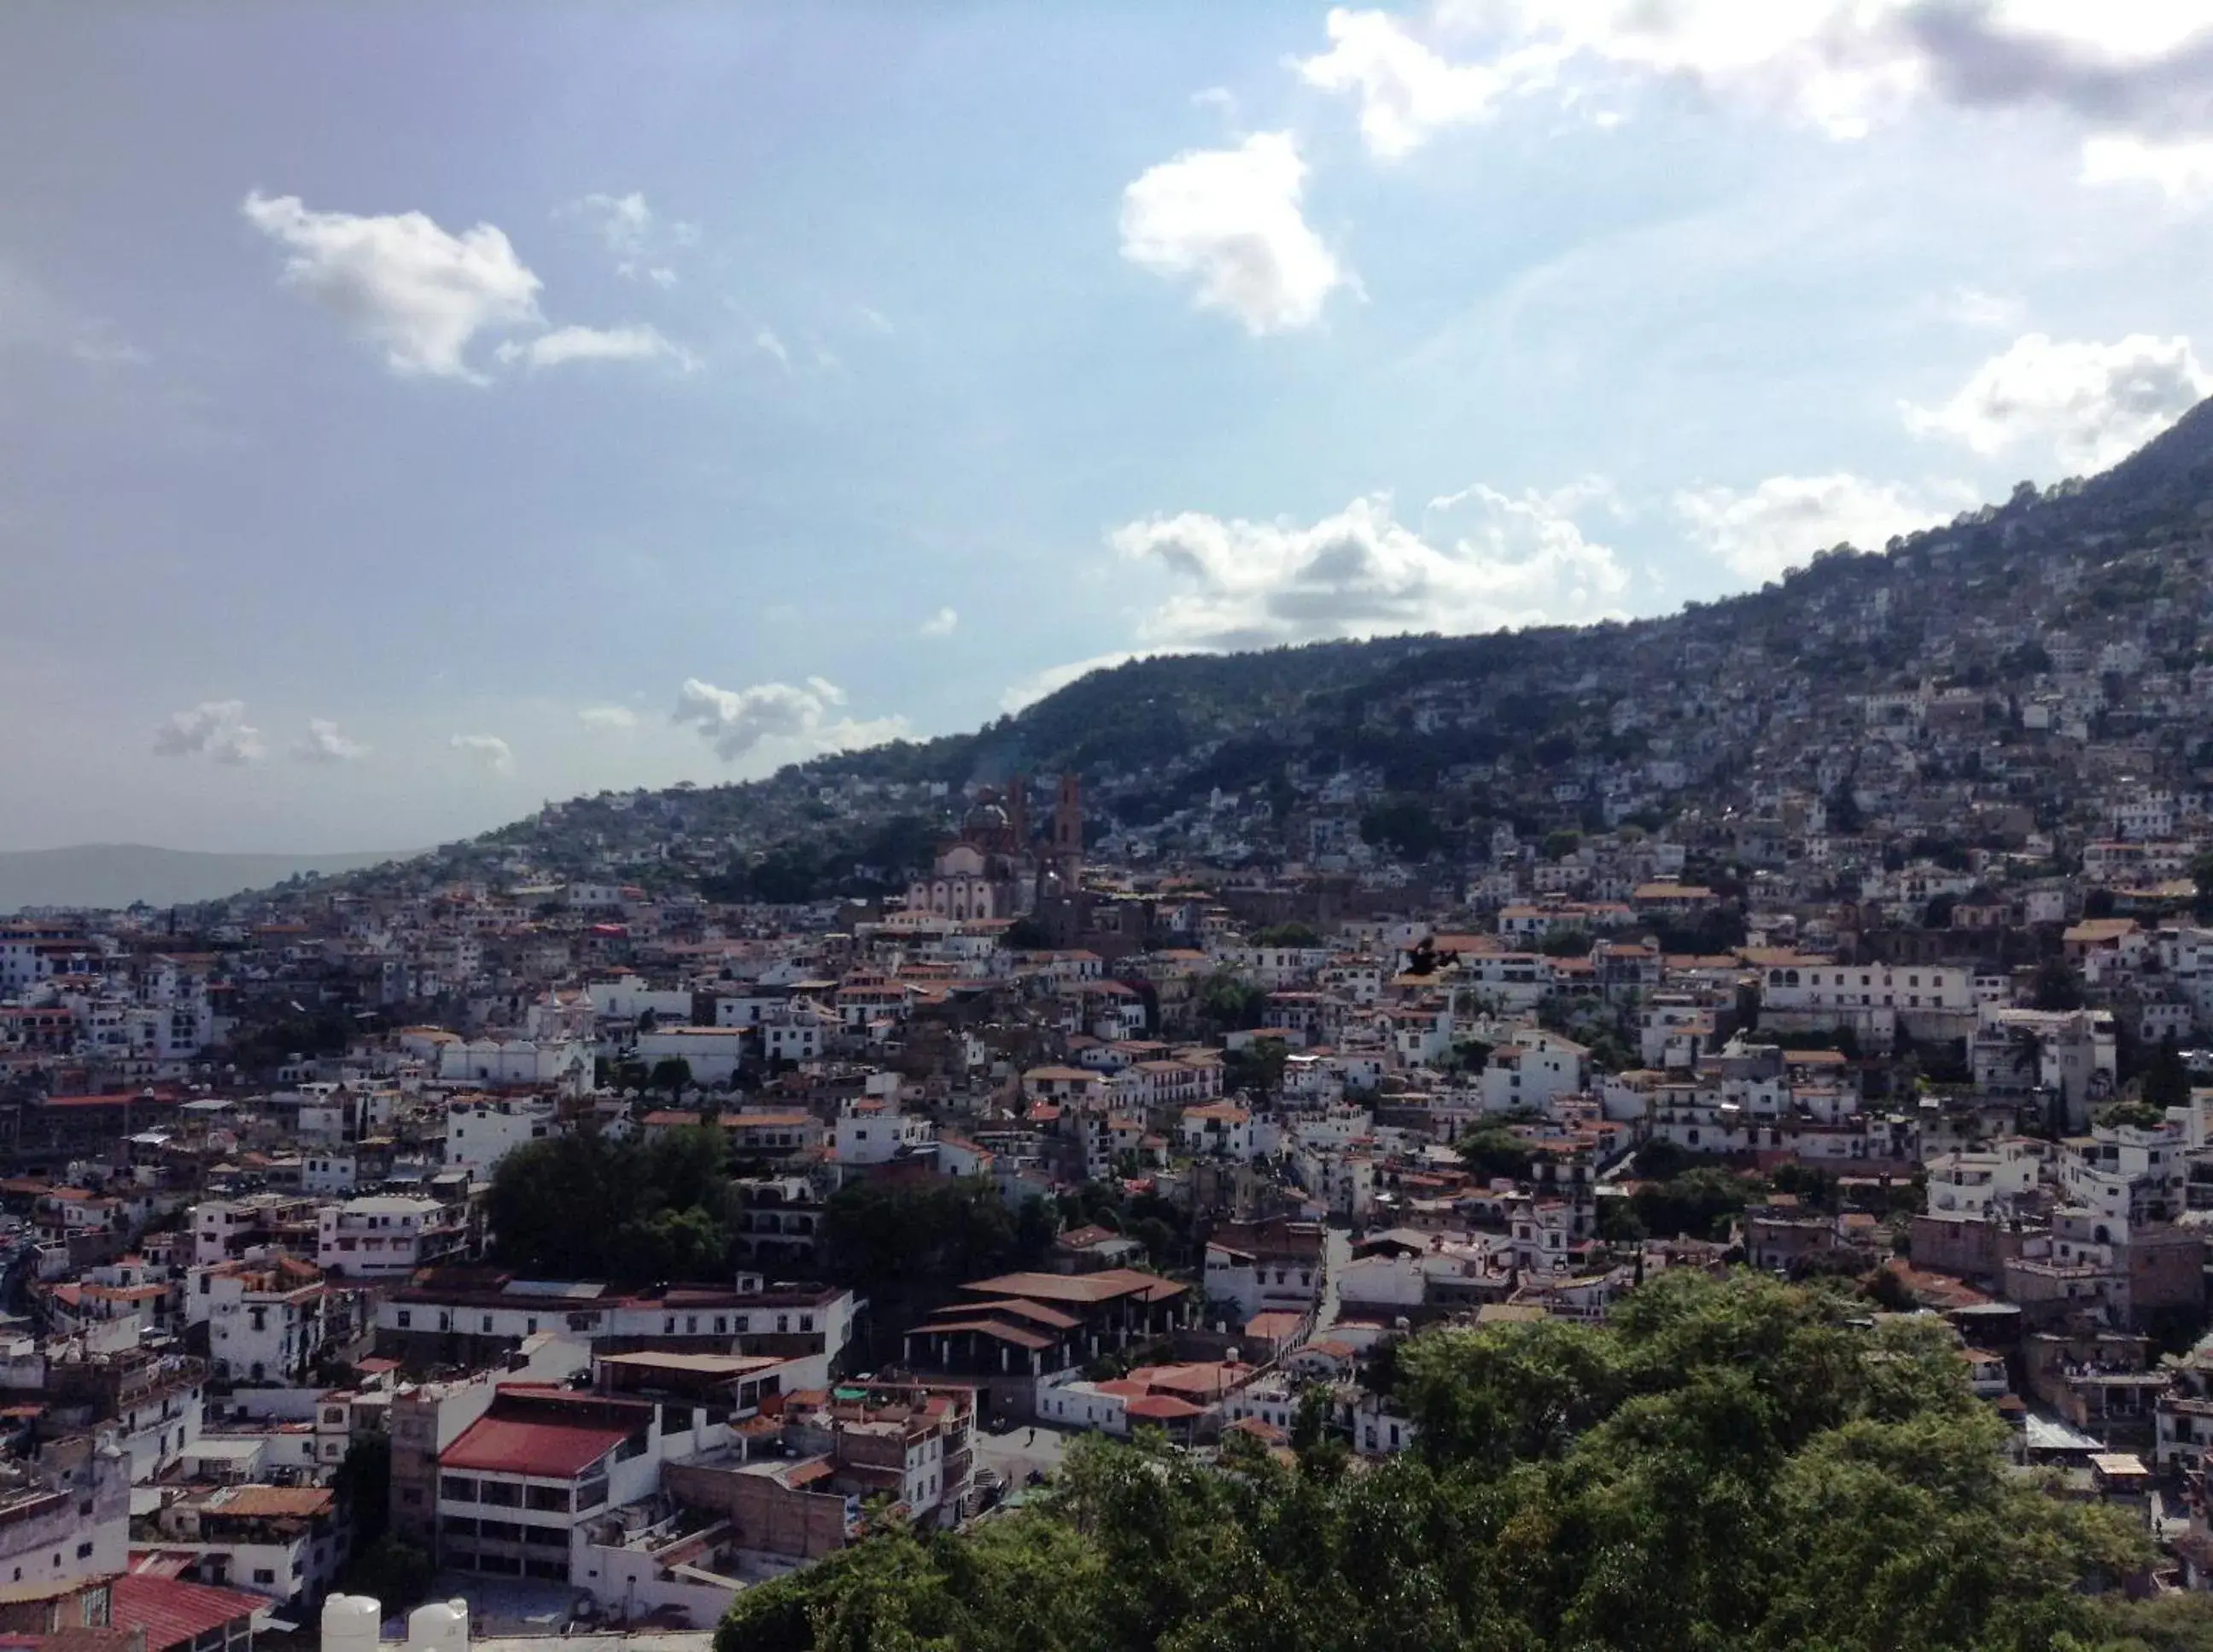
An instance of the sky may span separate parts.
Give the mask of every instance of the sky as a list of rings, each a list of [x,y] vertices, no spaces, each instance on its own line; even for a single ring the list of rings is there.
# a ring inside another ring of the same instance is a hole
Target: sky
[[[974,728],[1096,665],[1141,654],[1652,614],[1753,586],[1839,540],[1869,547],[2011,490],[2103,467],[2212,389],[2213,0],[1457,0],[1400,11],[1253,3],[631,4],[10,0],[0,35],[0,850],[95,841],[296,852],[414,847],[481,831],[581,791],[743,778],[839,747]]]

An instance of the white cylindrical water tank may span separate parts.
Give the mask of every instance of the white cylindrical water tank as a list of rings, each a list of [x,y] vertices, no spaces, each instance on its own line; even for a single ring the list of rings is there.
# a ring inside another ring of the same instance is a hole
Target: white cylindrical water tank
[[[320,1652],[378,1652],[381,1607],[377,1600],[364,1596],[333,1594],[325,1599],[320,1620]]]
[[[456,1599],[443,1602],[435,1602],[418,1606],[409,1615],[407,1642],[410,1652],[466,1652],[469,1645],[469,1613],[466,1600]]]

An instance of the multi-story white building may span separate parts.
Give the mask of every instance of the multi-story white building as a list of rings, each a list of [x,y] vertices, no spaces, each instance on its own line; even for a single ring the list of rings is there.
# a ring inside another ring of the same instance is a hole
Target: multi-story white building
[[[1478,1081],[1484,1106],[1489,1112],[1546,1111],[1559,1098],[1588,1091],[1589,1084],[1589,1051],[1573,1040],[1538,1027],[1519,1029],[1512,1040],[1492,1049]]]
[[[455,1098],[448,1106],[446,1121],[444,1158],[448,1166],[468,1169],[473,1179],[486,1180],[511,1150],[529,1142],[563,1133],[558,1100],[550,1096],[505,1097],[471,1096]]]
[[[128,1570],[131,1480],[129,1458],[113,1437],[78,1436],[46,1448],[35,1464],[9,1463],[0,1466],[0,1587],[57,1583]]]
[[[839,1166],[879,1165],[924,1147],[932,1138],[932,1126],[927,1119],[898,1113],[881,1103],[864,1100],[852,1105],[836,1122],[835,1154]]]
[[[509,1384],[500,1387],[489,1409],[437,1455],[436,1526],[439,1561],[456,1570],[583,1585],[589,1568],[591,1522],[607,1510],[643,1502],[658,1491],[664,1462],[695,1456],[730,1442],[729,1423],[707,1422],[708,1411],[527,1384]]]
[[[1937,1154],[1925,1161],[1927,1211],[1932,1215],[1954,1215],[1984,1218],[2037,1187],[2049,1144],[2031,1138],[2008,1137],[1986,1149]]]
[[[215,1375],[241,1383],[305,1383],[316,1360],[332,1343],[342,1341],[353,1329],[346,1298],[336,1296],[309,1265],[280,1259],[269,1263],[233,1262],[195,1271],[188,1287],[192,1318],[204,1317],[209,1326],[210,1360]]]
[[[388,1277],[403,1276],[457,1249],[463,1230],[459,1218],[435,1199],[402,1195],[372,1195],[326,1205],[318,1213],[317,1261],[324,1271],[350,1277]]]

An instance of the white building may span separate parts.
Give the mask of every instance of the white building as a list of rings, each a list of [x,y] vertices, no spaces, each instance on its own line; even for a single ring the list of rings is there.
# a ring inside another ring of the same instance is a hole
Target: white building
[[[511,1150],[528,1142],[565,1133],[559,1119],[559,1103],[551,1096],[507,1098],[474,1096],[454,1099],[449,1105],[446,1119],[445,1163],[470,1171],[472,1180],[486,1180]]]
[[[594,1068],[589,1046],[579,1041],[484,1038],[439,1045],[437,1051],[437,1077],[442,1082],[484,1084],[502,1087],[557,1085],[570,1088],[588,1088]]]
[[[216,1376],[245,1383],[293,1384],[305,1382],[316,1359],[329,1344],[351,1329],[351,1318],[334,1304],[326,1286],[305,1265],[280,1260],[271,1264],[234,1262],[195,1271],[188,1288],[195,1319],[204,1314],[208,1324],[211,1368]]]
[[[318,1215],[318,1263],[326,1272],[352,1277],[398,1277],[453,1252],[460,1241],[460,1221],[436,1200],[405,1195],[364,1196],[324,1206]]]
[[[1971,1149],[1936,1155],[1926,1161],[1926,1210],[1932,1215],[1956,1215],[1983,1218],[2037,1187],[2048,1144],[2031,1138],[2008,1137],[1984,1149]]]
[[[0,1467],[0,1588],[55,1583],[125,1571],[129,1566],[131,1479],[129,1460],[113,1438],[104,1436],[97,1442],[80,1436],[46,1448],[35,1465],[12,1463]]]
[[[932,1126],[927,1119],[894,1113],[877,1104],[862,1103],[849,1111],[836,1122],[835,1154],[840,1166],[882,1164],[928,1144],[932,1140]]]

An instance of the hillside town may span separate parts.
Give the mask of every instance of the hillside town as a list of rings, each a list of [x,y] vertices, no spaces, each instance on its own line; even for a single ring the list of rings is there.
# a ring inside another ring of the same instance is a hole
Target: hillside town
[[[1032,1495],[1073,1436],[1156,1435],[1194,1456],[1339,1439],[1358,1460],[1419,1449],[1422,1420],[1393,1393],[1393,1348],[1427,1326],[1604,1321],[1630,1292],[1674,1269],[1833,1281],[1868,1316],[1938,1319],[1957,1341],[1959,1378],[2010,1423],[2016,1461],[2143,1524],[2176,1587],[2213,1586],[2213,1338],[2205,1338],[2213,1137],[2213,804],[2167,736],[2201,715],[2213,668],[2163,659],[2176,609],[2161,599],[2098,615],[2085,636],[1984,627],[2027,674],[2021,687],[1934,675],[1825,710],[1684,640],[1697,684],[1668,706],[1618,700],[1619,734],[1671,716],[1627,793],[1568,778],[1448,856],[1375,770],[1285,771],[1289,806],[1227,793],[1150,829],[1090,812],[1078,773],[931,787],[943,826],[896,893],[784,904],[716,898],[683,791],[572,806],[626,823],[621,840],[570,831],[557,856],[513,833],[420,863],[168,911],[32,912],[0,923],[0,1208],[6,1211],[0,1615],[121,1612],[156,1625],[148,1652],[306,1623],[343,1588],[400,1606],[460,1592],[482,1623],[707,1629],[744,1590],[836,1553],[888,1521],[953,1527]],[[1414,692],[1414,727],[1468,715],[1450,686]],[[868,794],[850,776],[817,788],[818,820]],[[1262,865],[1246,828],[1264,813],[1276,835]]]

